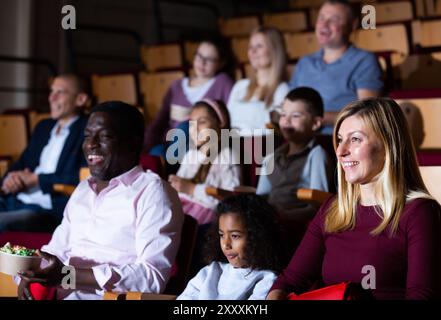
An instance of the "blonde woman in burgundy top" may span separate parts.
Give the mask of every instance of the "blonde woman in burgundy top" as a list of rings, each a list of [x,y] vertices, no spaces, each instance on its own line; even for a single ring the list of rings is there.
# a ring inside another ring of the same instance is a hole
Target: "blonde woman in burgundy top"
[[[288,266],[275,282],[267,299],[285,299],[288,293],[300,294],[311,289],[311,285],[320,281],[326,286],[346,281],[361,283],[365,289],[371,289],[375,299],[427,299],[440,298],[441,242],[441,207],[429,194],[422,180],[416,160],[415,151],[404,116],[396,101],[384,98],[360,100],[348,105],[339,113],[334,132],[334,143],[338,160],[338,195],[326,202],[312,221],[300,245]]]

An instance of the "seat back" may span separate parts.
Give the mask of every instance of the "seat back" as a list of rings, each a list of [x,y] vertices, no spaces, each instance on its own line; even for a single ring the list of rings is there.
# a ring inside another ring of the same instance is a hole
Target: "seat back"
[[[25,246],[29,248],[40,248],[49,242],[53,234],[49,233],[25,232],[4,232],[0,234],[0,246],[2,246],[9,241],[12,244]],[[13,280],[11,276],[0,273],[0,297],[17,297],[17,285]]]
[[[195,246],[198,224],[195,218],[185,214],[184,217],[184,221],[181,234],[181,240],[175,261],[172,267],[171,276],[164,291],[165,294],[174,295],[180,294],[184,290],[187,283],[190,272],[190,267]]]
[[[412,3],[409,1],[390,1],[392,2],[378,3],[375,4],[376,14],[376,23],[380,24],[385,23],[398,22],[409,21],[413,19],[413,14]]]
[[[313,189],[308,189],[300,188],[296,190],[296,195],[298,199],[303,201],[310,202],[316,202],[320,204],[320,205],[324,203],[327,199],[333,196],[333,193],[331,193],[319,190]]]
[[[290,7],[296,9],[305,9],[318,8],[326,1],[324,0],[290,0],[289,3]]]
[[[373,296],[371,291],[363,288],[360,283],[342,282],[343,283],[336,284],[306,292],[302,294],[298,295],[291,293],[287,296],[289,300],[373,300]]]
[[[71,196],[75,190],[76,189],[76,185],[61,184],[54,184],[53,186],[53,190],[58,193],[60,193],[66,196]],[[79,173],[79,180],[82,181],[89,177],[90,175],[90,169],[87,167],[81,167]]]
[[[266,136],[241,136],[231,138],[231,145],[234,152],[239,156],[241,168],[242,180],[242,184],[248,186],[257,187],[259,178],[258,169],[260,170],[264,157],[273,152],[278,146],[279,142],[275,136],[273,148],[271,148],[271,142],[266,140],[269,138]]]
[[[9,163],[9,161],[5,160],[1,160],[0,158],[0,178],[4,176],[6,173],[8,169]]]
[[[235,38],[231,38],[231,47],[236,58],[238,62],[243,64],[248,62],[248,53],[249,37],[233,37]]]
[[[432,20],[424,21],[416,20],[412,22],[412,40],[414,45],[424,47],[437,47],[441,46],[441,18],[436,20]]]
[[[352,40],[357,47],[374,52],[383,52],[388,51],[397,52],[405,55],[409,55],[409,50],[408,35],[404,24],[392,24],[394,25],[377,26],[377,28],[368,30],[360,29],[355,31],[351,36]]]
[[[80,167],[79,177],[80,181],[82,181],[86,179],[86,178],[90,176],[90,169],[87,167],[82,167],[81,169]]]
[[[26,148],[27,142],[27,135],[26,120],[24,116],[20,115],[0,115],[0,156],[6,156],[11,157],[13,161],[18,158],[22,152]]]
[[[441,52],[435,52],[428,54],[415,54],[402,58],[398,57],[394,54],[391,55],[392,60],[394,81],[398,84],[401,90],[418,89],[436,89],[441,88],[441,78],[433,75],[437,75],[441,73]]]
[[[30,128],[30,132],[33,132],[34,129],[39,122],[43,120],[51,118],[51,114],[49,113],[38,113],[34,111],[33,111],[29,113]]]
[[[336,193],[337,185],[337,174],[336,176],[337,168],[337,159],[333,144],[333,138],[331,135],[319,134],[316,137],[317,144],[319,144],[327,153],[329,157],[330,163],[330,168],[332,168],[333,176],[331,176],[330,186],[329,187],[329,191],[332,193]]]

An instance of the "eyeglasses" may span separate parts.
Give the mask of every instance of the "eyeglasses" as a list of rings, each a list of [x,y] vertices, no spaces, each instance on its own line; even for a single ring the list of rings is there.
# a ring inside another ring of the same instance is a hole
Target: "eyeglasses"
[[[217,58],[209,57],[205,57],[198,52],[195,54],[195,58],[201,60],[205,65],[205,63],[209,63],[214,64],[218,62],[218,60]]]

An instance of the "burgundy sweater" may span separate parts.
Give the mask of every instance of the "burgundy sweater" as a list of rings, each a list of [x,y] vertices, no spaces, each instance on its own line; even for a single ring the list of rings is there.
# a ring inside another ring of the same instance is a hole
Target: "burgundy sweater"
[[[424,199],[416,199],[406,204],[396,234],[391,238],[388,228],[378,236],[370,235],[370,231],[380,224],[381,219],[375,211],[374,207],[357,205],[356,225],[354,229],[338,233],[324,233],[324,220],[327,208],[336,197],[330,199],[324,204],[311,222],[305,235],[299,247],[287,267],[278,278],[271,289],[280,289],[298,294],[310,290],[312,284],[321,280],[325,286],[346,281],[361,283],[363,278],[368,275],[373,276],[371,272],[362,273],[363,266],[369,265],[375,267],[376,283],[376,289],[372,291],[375,299],[427,299],[440,297],[441,280],[441,210],[439,205],[436,201]]]

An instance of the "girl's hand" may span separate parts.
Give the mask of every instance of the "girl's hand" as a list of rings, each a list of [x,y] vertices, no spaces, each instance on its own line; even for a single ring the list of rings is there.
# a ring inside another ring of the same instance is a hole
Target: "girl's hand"
[[[175,175],[170,175],[168,180],[172,186],[176,191],[190,195],[193,195],[195,187],[195,184],[190,181],[191,180],[181,178]]]

